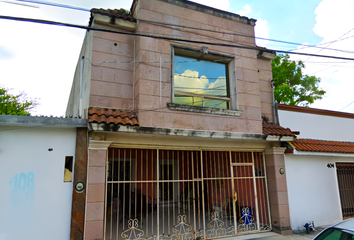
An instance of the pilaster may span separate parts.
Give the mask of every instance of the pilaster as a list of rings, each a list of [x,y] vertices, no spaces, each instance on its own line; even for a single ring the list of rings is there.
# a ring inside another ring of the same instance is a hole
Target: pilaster
[[[105,207],[104,202],[105,191],[106,169],[107,154],[108,148],[112,142],[108,141],[90,140],[89,143],[88,166],[86,198],[85,226],[85,235],[84,239],[86,240],[103,239],[104,235],[104,211]]]
[[[271,218],[273,231],[279,233],[283,235],[287,235],[292,234],[292,231],[290,221],[288,195],[287,191],[286,172],[285,166],[284,155],[285,148],[278,147],[267,148],[265,153],[268,185],[269,195],[270,208],[271,212]]]

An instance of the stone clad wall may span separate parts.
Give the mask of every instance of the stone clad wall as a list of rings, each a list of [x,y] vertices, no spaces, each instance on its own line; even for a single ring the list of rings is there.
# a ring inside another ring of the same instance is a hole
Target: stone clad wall
[[[140,126],[149,127],[193,129],[199,130],[256,133],[262,133],[262,126],[261,117],[262,113],[271,116],[270,86],[265,83],[270,71],[270,62],[260,65],[257,56],[258,51],[254,50],[207,45],[209,52],[226,55],[235,58],[234,65],[228,69],[235,69],[235,78],[230,77],[235,83],[237,90],[236,96],[238,105],[232,108],[243,111],[240,117],[170,110],[166,104],[171,102],[171,44],[200,49],[202,44],[171,41],[138,36],[130,36],[112,33],[94,32],[92,59],[93,63],[111,62],[115,63],[105,63],[98,67],[92,67],[92,76],[90,98],[90,106],[105,107],[124,109],[131,109],[136,110]],[[133,14],[135,18],[154,21],[239,34],[254,36],[254,29],[252,25],[222,18],[201,12],[170,4],[163,1],[137,1]],[[173,27],[164,27],[138,20],[136,33],[143,33],[190,39],[209,42],[220,42],[228,44],[256,46],[254,37],[249,37]],[[120,63],[133,60],[137,63]],[[258,72],[260,67],[262,71]]]
[[[209,52],[227,55],[240,59],[235,61],[237,94],[238,102],[238,109],[244,111],[240,117],[205,114],[169,110],[165,105],[171,101],[171,43],[192,48],[201,49],[201,44],[183,43],[139,37],[138,44],[136,48],[136,59],[143,61],[158,61],[162,58],[161,71],[159,63],[138,63],[137,72],[135,76],[135,96],[139,122],[144,126],[170,128],[179,128],[205,130],[256,133],[261,133],[261,105],[259,91],[247,91],[251,88],[260,89],[258,80],[256,51],[207,45]],[[139,1],[135,14],[137,18],[166,23],[220,31],[230,31],[241,34],[254,35],[253,26],[210,15],[159,1]],[[211,42],[221,42],[231,44],[246,43],[254,46],[254,38],[248,38],[237,36],[196,30],[156,26],[140,20],[137,31],[159,34],[165,34],[169,36]],[[160,72],[162,84],[161,105],[160,100]],[[154,112],[150,109],[159,109]]]
[[[93,35],[92,58],[92,63],[97,66],[92,66],[90,100],[90,106],[105,107],[123,109],[133,109],[133,80],[134,56],[134,37],[132,36],[113,33],[94,31]],[[95,24],[96,27],[110,28],[109,26]],[[114,30],[121,30],[116,28],[111,28]]]
[[[257,62],[258,69],[259,85],[260,92],[261,106],[262,115],[264,115],[269,118],[271,122],[274,122],[273,118],[273,114],[272,103],[273,94],[271,86],[272,76],[271,64],[271,60],[265,59],[261,59],[259,58]]]

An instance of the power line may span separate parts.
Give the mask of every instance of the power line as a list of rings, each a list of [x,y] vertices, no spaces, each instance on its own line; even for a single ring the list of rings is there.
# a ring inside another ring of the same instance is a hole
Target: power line
[[[14,0],[20,2],[24,2],[37,4],[48,5],[46,6],[60,7],[75,10],[90,12],[90,10],[88,9],[83,8],[79,7],[70,6],[70,5],[61,4],[50,2],[41,1],[33,0]]]
[[[13,2],[4,0],[0,0],[0,2],[2,2],[16,5],[29,7],[36,8],[40,8],[37,6],[31,5],[20,3]]]
[[[211,32],[223,34],[239,36],[262,40],[270,41],[275,42],[288,44],[300,46],[304,44],[278,40],[265,38],[253,36],[254,35],[248,35],[235,33],[225,32],[208,29],[199,28],[186,26],[174,24],[159,22],[143,19],[136,18],[136,20],[138,20],[154,24],[159,25],[173,26],[175,27],[186,28],[194,30],[198,30]],[[325,47],[318,47],[318,45],[308,45],[308,47],[316,48],[320,48],[321,50],[319,51],[322,51],[324,49],[330,50],[343,52],[350,53],[354,53],[354,51],[349,51],[338,49],[329,48]],[[340,39],[336,40],[339,41],[339,40]]]
[[[123,62],[115,61],[110,61],[96,62],[92,62],[89,58],[85,57],[86,60],[90,62],[91,66],[96,67],[100,67],[104,64],[106,63],[111,64],[122,64],[139,63],[159,63],[161,62],[159,61],[121,61]],[[189,61],[164,61],[160,63],[183,63],[197,62],[201,62],[198,60],[193,60]],[[253,56],[245,57],[238,57],[234,60],[239,60],[249,58],[255,58],[258,56],[256,55],[251,55]],[[207,61],[215,62],[219,62],[222,60],[209,60]],[[97,64],[99,65],[96,65]]]
[[[256,37],[252,35],[241,34],[226,32],[219,31],[206,29],[190,27],[186,26],[173,24],[158,22],[153,21],[144,19],[135,19],[138,20],[153,23],[161,25],[167,25],[171,26],[187,28],[197,30],[207,31],[212,32],[224,34],[229,34],[233,35],[246,37],[253,38],[261,40],[271,41],[275,42],[288,44],[300,46],[304,44],[285,41],[266,38],[258,37]],[[88,9],[62,4],[48,2],[35,0],[15,0],[15,1],[32,3],[46,5],[50,6],[59,7],[75,10],[90,12],[92,10]],[[318,47],[318,46],[326,44],[331,44],[335,42],[342,40],[346,40],[341,38],[354,29],[353,27],[353,29],[346,33],[339,39],[331,42],[314,45],[309,45],[299,49],[310,48],[317,48],[330,50],[344,52],[350,53],[354,53],[353,51],[347,51],[338,49],[334,49],[325,47],[324,48]]]
[[[352,104],[354,103],[354,101],[344,107],[339,110],[342,110],[346,108]]]
[[[26,18],[7,16],[0,15],[0,19],[20,21],[28,22],[45,24],[59,26],[63,26],[76,28],[89,30],[106,32],[115,33],[134,36],[148,37],[158,39],[168,40],[172,41],[183,42],[195,43],[208,45],[228,47],[238,48],[251,50],[262,51],[271,51],[275,52],[292,54],[310,56],[328,58],[347,60],[352,60],[353,62],[354,58],[349,58],[333,56],[304,53],[298,52],[293,52],[281,50],[270,49],[266,49],[254,47],[244,46],[229,44],[217,43],[198,41],[187,39],[183,39],[166,37],[157,35],[141,34],[134,33],[130,32],[126,32],[108,29],[104,28],[92,27],[85,26],[73,24],[45,20]]]
[[[354,30],[354,28],[352,28],[352,29],[345,33],[336,40],[339,40],[345,36],[346,35],[353,30]],[[308,57],[306,60],[302,61],[304,62],[310,59],[311,57],[312,56]],[[324,49],[319,49],[321,50],[317,51],[317,53],[322,51]],[[327,47],[329,46],[334,42],[330,43],[327,45]],[[329,48],[327,48],[325,48],[327,49]]]

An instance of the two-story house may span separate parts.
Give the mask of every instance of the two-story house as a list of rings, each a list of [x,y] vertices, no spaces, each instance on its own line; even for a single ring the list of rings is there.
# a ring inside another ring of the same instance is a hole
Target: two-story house
[[[123,10],[92,9],[89,27],[82,48],[68,104],[66,115],[87,117],[89,123],[87,164],[76,168],[80,173],[74,175],[74,184],[80,186],[79,190],[74,192],[71,238],[100,239],[185,239],[212,238],[272,230],[284,234],[291,234],[284,161],[284,148],[280,147],[281,141],[291,141],[296,136],[289,130],[270,123],[273,119],[271,60],[276,53],[255,46],[254,28],[256,20],[184,0],[134,0],[130,12]]]

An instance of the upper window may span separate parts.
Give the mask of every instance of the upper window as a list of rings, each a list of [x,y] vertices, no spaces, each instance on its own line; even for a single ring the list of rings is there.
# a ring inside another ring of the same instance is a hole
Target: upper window
[[[228,64],[219,60],[209,60],[177,54],[175,52],[174,57],[174,85],[173,89],[174,101],[175,104],[181,104],[202,107],[229,109],[230,107],[230,96],[228,70]]]

